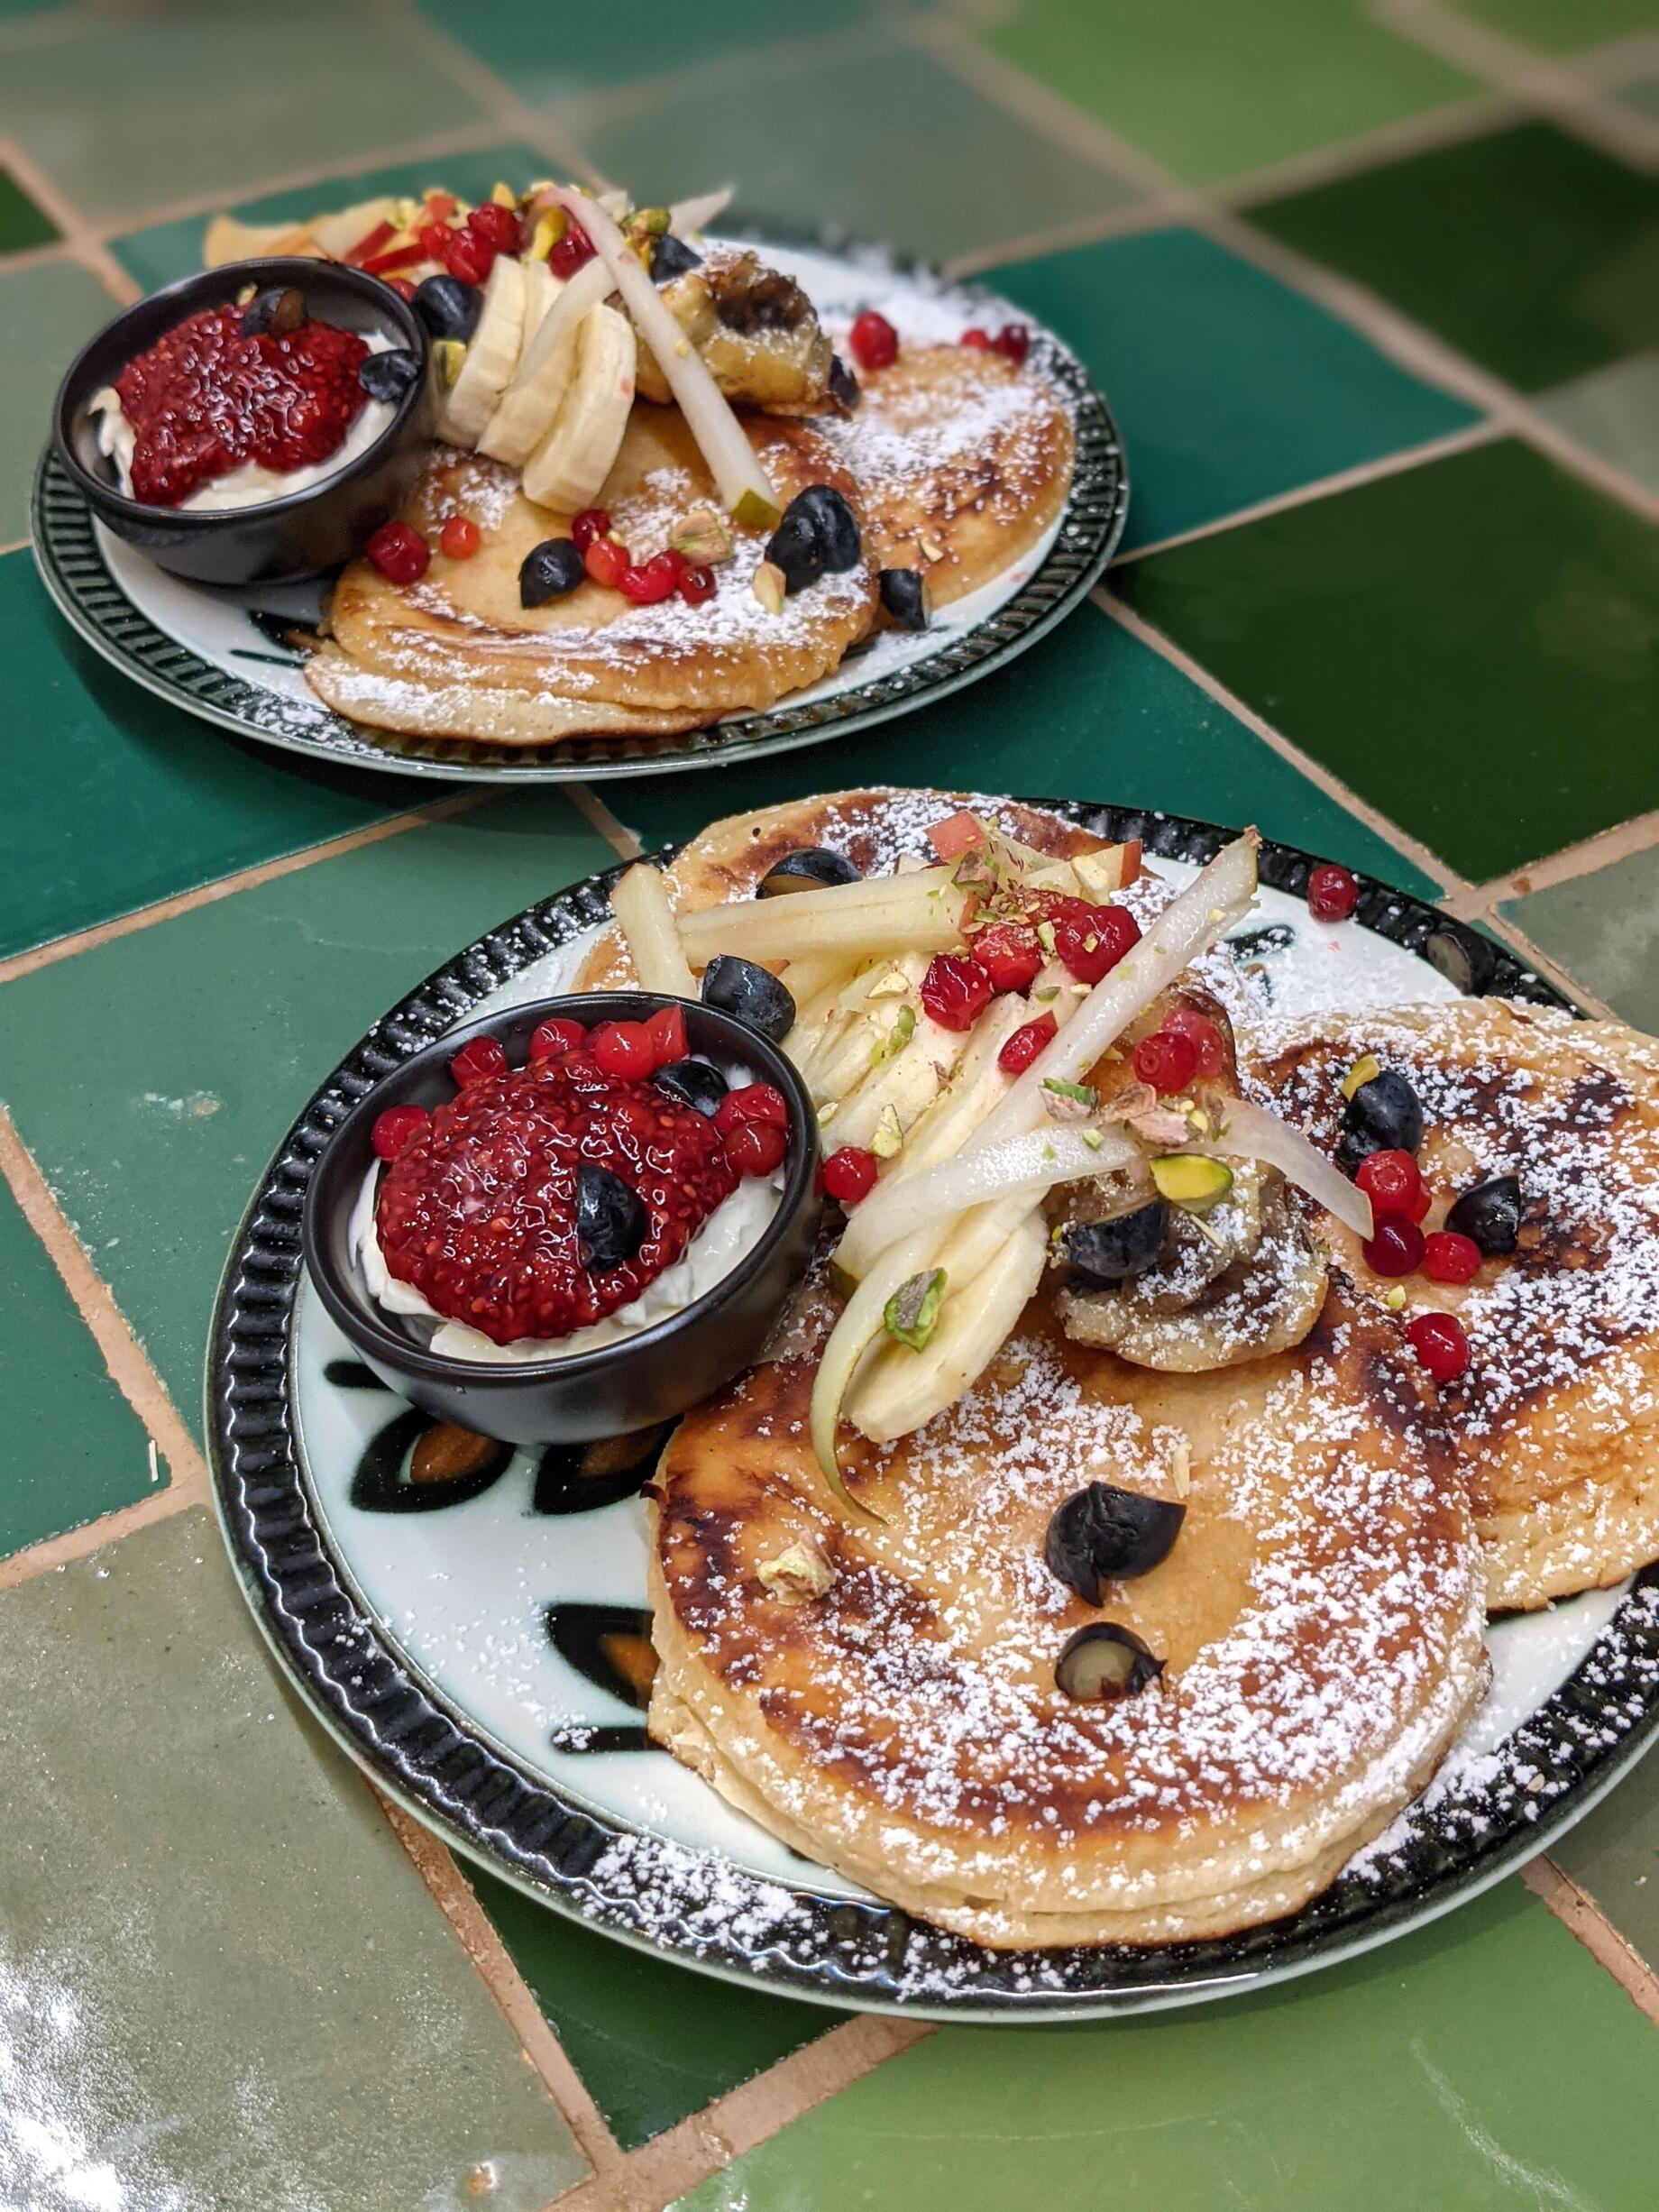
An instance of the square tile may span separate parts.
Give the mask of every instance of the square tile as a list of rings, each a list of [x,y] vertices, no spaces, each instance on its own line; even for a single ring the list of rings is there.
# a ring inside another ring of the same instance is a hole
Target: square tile
[[[135,1501],[153,1488],[145,1430],[107,1372],[98,1348],[51,1261],[7,1188],[0,1182],[0,1338],[28,1354],[0,1361],[0,1436],[5,1437],[4,1472],[0,1472],[0,1557]]]
[[[0,2201],[35,2212],[89,2212],[123,2206],[272,2212],[368,2207],[463,2212],[492,2167],[491,2212],[533,2212],[584,2176],[582,2155],[355,1769],[291,1709],[237,1591],[211,1516],[197,1510],[0,1596],[0,1745],[12,1782],[0,1853],[0,2039],[6,2086],[0,2106]]]
[[[266,9],[250,5],[86,12],[70,35],[44,17],[35,35],[10,39],[0,76],[0,132],[12,135],[83,214],[105,217],[212,193],[234,197],[263,179],[350,157],[360,150],[396,146],[483,120],[481,106],[378,12],[336,0],[284,0],[279,36]]]
[[[606,175],[621,179],[645,202],[737,181],[738,217],[819,227],[830,219],[852,235],[938,260],[990,247],[1081,216],[1103,213],[1136,197],[1132,188],[1068,151],[959,80],[928,55],[897,45],[884,53],[819,54],[805,47],[735,56],[707,98],[690,99],[671,87],[638,111],[587,125],[572,111],[586,150]],[[729,115],[772,118],[776,126],[744,134],[739,159],[709,126],[714,110]]]
[[[27,334],[27,344],[14,344],[8,373],[7,402],[0,416],[0,546],[15,544],[28,537],[30,492],[36,466],[50,433],[51,405],[63,372],[82,344],[116,312],[117,304],[93,275],[66,260],[5,271],[0,262],[0,326],[14,334]]]
[[[1639,1029],[1659,1033],[1659,847],[1650,847],[1588,874],[1506,904],[1500,912],[1593,994]]]
[[[1251,208],[1249,219],[1274,237],[1362,282],[1483,366],[1525,391],[1543,390],[1659,343],[1659,181],[1541,122],[1447,146]]]
[[[688,1972],[677,1963],[627,1947],[540,1905],[489,1876],[469,1868],[470,1879],[553,2028],[619,2142],[629,2149],[665,2131],[846,2019],[846,2015]]]
[[[1035,2175],[1046,2212],[1095,2212],[1106,2202],[1176,2212],[1272,2207],[1272,2212],[1381,2212],[1394,2207],[1447,2212],[1632,2212],[1651,2202],[1659,2090],[1659,2038],[1618,1987],[1545,1909],[1512,1881],[1430,1929],[1362,1958],[1260,1996],[1083,2028],[945,2030],[894,2058],[680,2199],[678,2212],[841,2212],[853,2204],[923,2212],[999,2212],[1031,2200]]]
[[[1449,0],[1456,13],[1480,21],[1518,42],[1542,51],[1565,53],[1581,50],[1624,36],[1652,31],[1655,25],[1651,0]]]
[[[1593,1898],[1599,1909],[1650,1967],[1659,1970],[1659,1762],[1648,1756],[1587,1817],[1551,1848],[1550,1856],[1574,1882]]]
[[[1653,76],[1626,84],[1618,87],[1616,96],[1618,101],[1648,120],[1659,121],[1659,76]],[[1644,6],[1644,14],[1651,19],[1651,12]]]
[[[1112,403],[1128,453],[1132,489],[1126,546],[1155,542],[1317,479],[1461,428],[1477,418],[1463,403],[1400,371],[1349,327],[1292,289],[1192,231],[1170,230],[1122,239],[998,269],[990,280],[1059,332],[1082,356]]]
[[[0,1002],[7,1038],[0,1082],[23,1137],[181,1409],[197,1408],[212,1301],[232,1235],[255,1179],[311,1091],[374,1018],[481,932],[615,857],[560,795],[522,791],[466,816],[365,846],[48,966],[4,987]]]
[[[59,236],[57,227],[4,166],[0,164],[0,255],[14,253],[50,243]]]
[[[1468,77],[1377,23],[1349,0],[1275,0],[1272,6],[1240,6],[1231,0],[1019,0],[983,38],[993,50],[1107,124],[1182,178],[1202,184],[1235,177],[1434,108],[1479,89]]]
[[[0,558],[0,661],[8,672],[16,738],[0,752],[0,814],[13,832],[9,864],[0,875],[0,958],[262,861],[329,839],[434,796],[431,783],[333,768],[229,736],[153,698],[85,647],[50,605],[25,549]]]
[[[1602,494],[1516,443],[1484,445],[1150,557],[1117,572],[1116,586],[1150,622],[1183,646],[1279,731],[1468,877],[1483,882],[1654,804],[1653,667],[1659,630],[1659,534]]]
[[[1189,814],[1238,827],[1254,821],[1265,834],[1335,858],[1433,899],[1442,889],[1222,708],[1195,683],[1089,602],[1010,667],[936,705],[819,748],[721,772],[718,779],[666,776],[610,785],[606,802],[650,845],[691,835],[716,815],[740,812],[813,792],[886,784],[955,786],[1032,796],[1052,794]]]
[[[1536,402],[1539,411],[1581,444],[1659,496],[1659,352],[1651,352],[1606,368],[1558,390],[1542,395]]]

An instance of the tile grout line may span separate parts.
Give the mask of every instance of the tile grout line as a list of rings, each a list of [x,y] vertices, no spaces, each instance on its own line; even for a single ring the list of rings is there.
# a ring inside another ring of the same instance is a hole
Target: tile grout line
[[[426,1828],[376,1790],[373,1794],[395,1835],[518,2041],[527,2063],[537,2073],[597,2176],[611,2172],[626,2155],[448,1848]]]
[[[636,859],[646,849],[639,838],[618,819],[605,802],[586,783],[578,782],[566,785],[565,795],[593,829],[609,843],[621,859]]]
[[[1494,911],[1480,915],[1481,925],[1507,944],[1544,979],[1554,984],[1568,996],[1599,1019],[1618,1022],[1620,1018],[1610,1005],[1592,994],[1564,968],[1543,952],[1521,929]]]
[[[109,251],[79,209],[61,193],[50,177],[15,139],[0,135],[0,160],[59,228],[68,256],[84,266],[122,306],[141,298],[142,289]]]
[[[248,890],[405,832],[450,820],[483,803],[489,792],[468,792],[393,815],[331,839],[247,867],[0,960],[0,987],[39,969]]]
[[[1659,810],[1632,817],[1559,850],[1517,867],[1473,888],[1467,914],[1461,904],[1449,899],[1443,904],[1463,918],[1513,898],[1524,898],[1535,893],[1583,878],[1659,844]]]
[[[1659,2025],[1659,1975],[1618,1930],[1594,1901],[1551,1857],[1542,1856],[1520,1870],[1520,1880],[1581,1944],[1649,2020]]]
[[[427,17],[411,0],[377,0],[375,10],[396,38],[424,49],[434,64],[456,87],[481,103],[501,128],[525,139],[551,161],[566,165],[590,183],[602,188],[607,181],[590,161],[571,134],[553,115],[521,97],[502,77]]]

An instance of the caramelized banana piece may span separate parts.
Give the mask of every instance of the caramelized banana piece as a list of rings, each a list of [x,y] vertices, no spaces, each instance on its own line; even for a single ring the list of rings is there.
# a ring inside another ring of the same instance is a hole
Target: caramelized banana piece
[[[696,347],[729,401],[777,413],[814,412],[828,400],[833,350],[809,298],[793,280],[761,262],[756,252],[726,251],[710,253],[701,264],[664,285],[661,295],[691,344]],[[640,397],[661,403],[672,398],[666,378],[655,358],[641,345],[636,385]]]

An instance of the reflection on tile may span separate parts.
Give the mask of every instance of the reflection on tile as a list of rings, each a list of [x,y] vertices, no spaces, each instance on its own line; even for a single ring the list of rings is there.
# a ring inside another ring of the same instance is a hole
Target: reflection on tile
[[[0,254],[10,254],[50,243],[59,235],[56,226],[4,166],[0,166]]]
[[[1132,188],[1060,148],[917,51],[903,48],[877,55],[820,57],[802,48],[738,57],[706,97],[691,99],[669,87],[648,107],[582,130],[586,148],[606,175],[624,179],[643,204],[736,180],[738,216],[820,228],[829,220],[852,235],[937,259],[990,246],[1119,205],[1135,197]],[[709,125],[714,99],[720,114],[775,119],[776,126],[744,136],[739,160]]]
[[[857,2203],[916,2212],[997,2212],[1029,2200],[1038,2173],[1044,2212],[1095,2212],[1104,2203],[1187,2212],[1234,2205],[1290,2212],[1379,2212],[1382,2206],[1517,2212],[1634,2212],[1651,2199],[1652,2129],[1645,2118],[1659,2091],[1659,2038],[1615,1983],[1543,1906],[1511,1882],[1438,1924],[1361,1959],[1251,1998],[1076,2029],[942,2030],[820,2106],[679,2201],[682,2212],[839,2212]]]
[[[1242,7],[1229,0],[1018,0],[984,36],[994,50],[1107,124],[1182,177],[1202,183],[1241,175],[1466,96],[1476,88],[1464,75],[1368,19],[1365,9],[1324,0],[1276,0],[1272,7]]]
[[[310,1092],[375,1017],[483,930],[615,857],[556,793],[518,792],[470,815],[370,845],[81,953],[5,986],[5,1044],[0,1086],[35,1157],[181,1409],[197,1405],[212,1299],[234,1230],[257,1177]]]
[[[1123,239],[1014,265],[990,280],[1050,325],[1078,351],[1111,402],[1128,452],[1132,488],[1126,546],[1152,543],[1324,476],[1456,430],[1477,418],[1461,402],[1403,372],[1350,328],[1300,295],[1191,231],[1173,230]]]
[[[105,1369],[100,1352],[45,1250],[5,1186],[0,1183],[0,1341],[12,1349],[0,1362],[0,1438],[5,1438],[0,1484],[0,1557],[136,1501],[153,1488],[145,1432]]]
[[[1659,352],[1652,352],[1600,371],[1561,390],[1541,396],[1536,403],[1541,413],[1588,448],[1659,495]]]
[[[0,2200],[35,2212],[313,2212],[325,2206],[463,2212],[492,2167],[498,2212],[535,2212],[585,2171],[567,2128],[355,1771],[289,1704],[237,1592],[211,1515],[193,1510],[0,1597],[0,1739],[11,1783],[0,1855],[0,2033],[6,2082],[0,2106]]]
[[[1601,1911],[1650,1967],[1659,1969],[1659,1760],[1646,1756],[1586,1818],[1550,1848],[1550,1856],[1573,1881],[1592,1896]]]
[[[1590,992],[1638,1028],[1659,1033],[1659,848],[1650,848],[1590,873],[1503,905],[1501,912]]]
[[[1484,366],[1525,390],[1541,390],[1659,343],[1659,179],[1641,176],[1602,152],[1541,122],[1522,125],[1378,167],[1250,210],[1250,219],[1280,240],[1361,281]]]
[[[1466,876],[1481,882],[1654,805],[1653,660],[1659,628],[1659,536],[1627,510],[1526,448],[1505,442],[1478,448],[1176,548],[1122,569],[1114,581],[1125,598],[1291,739]]]
[[[0,412],[0,544],[13,544],[27,537],[29,500],[34,473],[50,432],[52,402],[62,374],[83,344],[117,311],[117,305],[95,277],[72,262],[53,262],[5,272],[0,264],[0,326],[11,334],[5,406]]]
[[[488,1876],[469,1868],[469,1877],[550,2023],[618,2139],[629,2149],[672,2126],[845,2019],[845,2015],[688,1972],[682,1965],[634,1950],[548,1910]]]

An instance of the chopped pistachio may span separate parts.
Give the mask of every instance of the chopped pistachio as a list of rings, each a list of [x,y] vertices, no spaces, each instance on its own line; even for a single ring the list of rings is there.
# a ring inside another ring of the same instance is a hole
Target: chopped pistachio
[[[1385,1295],[1383,1302],[1389,1311],[1398,1312],[1403,1309],[1407,1301],[1407,1293],[1402,1286],[1395,1285]]]
[[[441,385],[445,389],[452,389],[458,377],[468,350],[464,343],[453,339],[434,340],[431,349]]]
[[[1046,919],[1037,924],[1036,933],[1044,952],[1052,958],[1056,952],[1056,935],[1052,922]]]
[[[783,612],[786,593],[785,577],[781,568],[770,561],[763,561],[755,571],[752,586],[755,597],[774,615]]]
[[[903,1134],[895,1106],[890,1102],[883,1107],[870,1142],[870,1149],[879,1160],[895,1157],[903,1147]]]
[[[817,1119],[820,1127],[827,1126],[839,1112],[840,1102],[833,1099],[827,1102],[817,1109]]]
[[[1049,1078],[1043,1079],[1042,1088],[1049,1092],[1092,1107],[1096,1102],[1096,1092],[1090,1087],[1062,1078]]]
[[[732,533],[725,517],[710,507],[702,504],[686,510],[671,528],[668,542],[672,549],[694,564],[717,564],[731,557],[735,546]]]
[[[884,1323],[889,1335],[919,1352],[925,1349],[936,1328],[948,1278],[943,1269],[936,1268],[913,1275],[894,1292],[884,1308]]]
[[[757,1571],[759,1580],[770,1594],[789,1602],[802,1602],[825,1593],[836,1578],[837,1569],[826,1556],[815,1537],[810,1536],[795,1540],[775,1557],[760,1562]]]
[[[746,490],[739,498],[732,510],[734,519],[744,528],[774,530],[782,518],[777,506],[752,490]]]
[[[1341,1091],[1344,1099],[1352,1100],[1361,1088],[1376,1078],[1381,1072],[1380,1063],[1375,1054],[1368,1054],[1362,1056],[1350,1069],[1341,1084]]]
[[[935,539],[928,536],[923,536],[920,540],[920,549],[924,559],[930,563],[936,563],[945,558],[945,548]]]
[[[1183,1153],[1162,1156],[1152,1161],[1151,1172],[1156,1188],[1163,1198],[1195,1215],[1207,1211],[1225,1197],[1233,1185],[1233,1172],[1224,1162],[1200,1154]]]
[[[869,998],[877,1000],[906,996],[911,988],[910,980],[902,968],[894,966],[871,987],[867,995]]]
[[[1092,1129],[1086,1129],[1081,1132],[1085,1145],[1092,1151],[1097,1152],[1101,1149],[1102,1136],[1098,1131]]]
[[[670,226],[670,210],[665,207],[655,207],[636,212],[631,219],[629,229],[650,237],[656,237],[666,234]]]
[[[870,1055],[870,1066],[875,1069],[897,1055],[910,1041],[916,1025],[915,1012],[910,1005],[899,1007],[893,1025],[884,1037],[873,1047]]]
[[[1033,991],[1031,996],[1036,1000],[1042,1003],[1051,1002],[1059,996],[1059,986],[1049,986]]]

